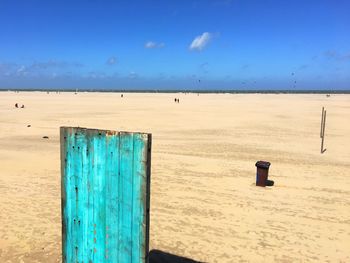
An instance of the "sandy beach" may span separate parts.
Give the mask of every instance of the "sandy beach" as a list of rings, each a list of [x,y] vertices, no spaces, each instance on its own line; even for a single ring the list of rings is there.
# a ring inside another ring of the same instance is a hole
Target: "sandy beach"
[[[150,248],[204,262],[350,262],[350,95],[335,94],[328,98],[325,94],[178,94],[125,93],[122,99],[120,93],[91,93],[19,92],[0,92],[0,262],[61,262],[61,222],[59,126],[73,126],[117,130],[149,132],[153,134],[152,151]],[[271,162],[269,178],[275,181],[275,186],[267,188],[255,187],[255,163],[258,159]],[[320,155],[320,123],[322,105],[327,111],[325,146],[327,151]],[[15,108],[15,103],[24,104],[25,108]],[[174,103],[175,97],[180,99],[180,103]]]

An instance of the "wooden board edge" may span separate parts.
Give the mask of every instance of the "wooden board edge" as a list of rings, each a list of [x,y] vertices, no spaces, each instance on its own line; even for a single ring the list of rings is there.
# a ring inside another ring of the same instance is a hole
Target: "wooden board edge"
[[[146,255],[145,262],[148,263],[149,261],[149,252],[150,226],[150,205],[151,185],[151,158],[152,138],[152,134],[147,134],[147,175],[146,198],[146,234],[145,255]]]

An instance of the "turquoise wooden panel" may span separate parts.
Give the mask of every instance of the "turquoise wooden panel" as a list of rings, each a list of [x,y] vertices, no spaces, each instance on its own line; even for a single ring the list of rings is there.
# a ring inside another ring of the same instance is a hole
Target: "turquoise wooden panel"
[[[140,263],[148,261],[149,235],[150,168],[151,134],[140,133],[118,132],[102,130],[67,127],[61,127],[61,184],[62,206],[62,262],[97,262]]]

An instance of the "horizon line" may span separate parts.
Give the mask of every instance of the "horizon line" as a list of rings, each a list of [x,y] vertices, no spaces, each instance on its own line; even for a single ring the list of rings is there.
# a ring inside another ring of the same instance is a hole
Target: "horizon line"
[[[279,93],[290,94],[350,94],[350,89],[302,89],[298,90],[288,89],[197,89],[134,89],[103,89],[105,88],[97,89],[92,89],[62,88],[57,89],[51,88],[0,88],[0,92],[16,91],[20,91],[24,92],[26,91],[33,92],[31,91],[48,92],[100,92],[121,93],[119,92],[128,93],[201,93],[203,94],[208,93],[212,94],[213,93],[259,93],[264,94],[268,93],[275,94]]]

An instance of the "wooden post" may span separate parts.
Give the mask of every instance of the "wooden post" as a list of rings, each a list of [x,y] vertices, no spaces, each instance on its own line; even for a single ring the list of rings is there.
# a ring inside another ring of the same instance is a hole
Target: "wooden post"
[[[323,130],[323,126],[324,112],[324,107],[322,107],[321,123],[320,128],[320,138],[322,138]]]
[[[325,149],[324,148],[324,141],[325,131],[326,115],[326,111],[325,109],[322,120],[321,135],[321,154],[322,154],[327,150]]]
[[[151,134],[122,132],[80,128],[61,127],[61,183],[62,205],[62,261],[67,263],[76,262],[146,263],[148,261],[149,233],[150,181]]]

